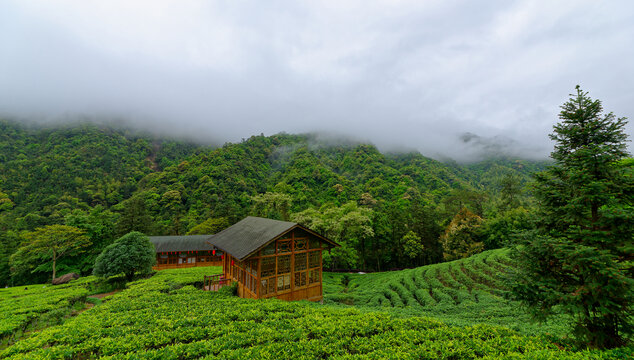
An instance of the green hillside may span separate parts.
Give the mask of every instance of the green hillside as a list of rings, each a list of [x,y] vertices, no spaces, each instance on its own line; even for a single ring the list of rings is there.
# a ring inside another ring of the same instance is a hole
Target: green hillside
[[[87,232],[93,243],[86,253],[61,259],[58,265],[59,273],[76,272],[89,275],[97,255],[116,238],[132,230],[137,230],[150,235],[184,234],[210,218],[226,218],[233,223],[248,215],[281,218],[312,209],[319,213],[350,214],[351,219],[360,210],[367,219],[363,225],[372,229],[372,235],[360,242],[354,234],[345,234],[351,241],[341,241],[347,252],[360,254],[338,262],[338,266],[377,270],[434,263],[443,259],[438,237],[443,228],[462,207],[468,207],[480,216],[494,218],[505,211],[500,205],[499,180],[510,174],[525,182],[531,172],[544,164],[520,160],[499,160],[467,165],[439,162],[417,153],[385,154],[372,145],[348,141],[333,142],[313,134],[293,135],[254,136],[239,143],[228,143],[215,149],[175,139],[162,138],[122,127],[81,123],[41,127],[0,120],[0,286],[44,282],[52,266],[45,262],[31,268],[10,270],[9,259],[23,240],[22,233],[46,225],[61,224],[77,227]],[[410,230],[416,233],[426,250],[412,257],[406,251],[402,238]],[[286,203],[264,202],[264,209],[256,210],[254,198],[268,192]],[[530,205],[530,198],[520,190],[521,201],[514,205]],[[496,234],[494,243],[486,243],[493,248],[501,245]]]
[[[125,290],[106,298],[104,302],[69,318],[65,322],[28,335],[16,343],[0,351],[1,359],[94,359],[98,358],[111,359],[322,359],[476,359],[534,358],[563,359],[600,359],[625,357],[630,349],[617,349],[605,352],[563,350],[545,337],[522,335],[512,330],[488,325],[453,326],[434,320],[413,316],[403,317],[388,311],[380,312],[303,302],[287,302],[275,300],[251,300],[238,298],[226,291],[204,292],[196,288],[203,275],[214,271],[211,267],[160,271],[151,278],[130,283]],[[0,296],[3,306],[20,289],[0,289]],[[85,282],[73,282],[67,290],[70,295],[72,287],[86,287]]]

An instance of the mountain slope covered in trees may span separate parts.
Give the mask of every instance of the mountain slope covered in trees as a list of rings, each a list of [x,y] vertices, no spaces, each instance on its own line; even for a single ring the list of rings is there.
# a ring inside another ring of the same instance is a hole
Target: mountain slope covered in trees
[[[214,148],[179,140],[162,138],[120,127],[83,123],[43,127],[27,126],[8,121],[0,121],[0,224],[2,247],[0,255],[0,284],[44,281],[51,266],[44,259],[31,266],[10,268],[10,257],[24,239],[21,234],[45,225],[62,224],[81,228],[92,238],[92,247],[86,253],[59,260],[60,274],[70,270],[89,273],[99,252],[118,236],[135,229],[150,235],[184,234],[209,219],[225,218],[232,224],[248,214],[302,221],[343,243],[343,249],[327,260],[331,267],[382,269],[435,263],[442,259],[442,248],[438,240],[444,228],[463,207],[482,217],[496,218],[497,214],[507,211],[503,198],[505,179],[513,184],[514,209],[530,206],[530,200],[523,189],[531,171],[542,168],[545,164],[521,160],[500,159],[465,165],[439,162],[417,153],[381,153],[374,145],[352,142],[331,142],[313,134],[293,135],[254,136],[241,142]]]

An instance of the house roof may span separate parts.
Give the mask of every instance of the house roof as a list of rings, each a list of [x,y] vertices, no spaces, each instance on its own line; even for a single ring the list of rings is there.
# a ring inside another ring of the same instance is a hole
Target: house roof
[[[150,236],[150,240],[154,245],[157,253],[161,252],[184,251],[205,251],[212,250],[215,248],[207,241],[214,235],[188,235],[184,236]]]
[[[218,248],[230,254],[239,260],[245,259],[272,241],[294,228],[299,227],[333,246],[339,246],[338,244],[296,223],[249,216],[230,227],[220,232],[209,238],[209,242]]]

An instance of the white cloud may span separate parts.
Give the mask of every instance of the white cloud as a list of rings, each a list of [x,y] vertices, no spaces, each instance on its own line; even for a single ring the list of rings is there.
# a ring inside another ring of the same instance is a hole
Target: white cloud
[[[578,83],[620,116],[633,116],[634,72],[630,63],[634,50],[630,45],[634,36],[634,7],[628,2],[548,1],[349,1],[304,2],[206,1],[14,1],[0,3],[0,111],[6,114],[56,116],[75,113],[124,116],[144,126],[221,141],[232,141],[262,132],[333,131],[369,139],[386,148],[393,146],[416,148],[429,155],[443,154],[466,159],[472,149],[457,147],[459,134],[469,131],[482,136],[514,139],[513,145],[532,154],[547,155],[551,146],[547,138],[559,107]]]

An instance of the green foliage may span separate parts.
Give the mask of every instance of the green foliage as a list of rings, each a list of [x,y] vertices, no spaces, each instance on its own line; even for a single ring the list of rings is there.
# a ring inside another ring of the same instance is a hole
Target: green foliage
[[[421,242],[421,238],[413,231],[409,231],[403,238],[402,242],[404,243],[404,250],[406,255],[411,258],[415,258],[419,257],[423,254],[424,250],[424,246]]]
[[[106,247],[102,253],[97,257],[94,269],[94,275],[105,278],[124,274],[128,280],[131,280],[136,272],[147,274],[152,271],[152,267],[156,261],[156,253],[153,244],[149,241],[149,237],[139,232],[131,232],[118,239],[112,244]]]
[[[555,315],[547,321],[539,323],[532,321],[531,314],[524,309],[519,302],[507,299],[507,286],[504,280],[506,273],[514,269],[509,248],[483,252],[468,258],[406,270],[376,273],[358,274],[324,273],[324,298],[327,305],[352,306],[365,311],[387,311],[391,314],[404,317],[419,316],[430,317],[448,324],[461,326],[479,324],[484,324],[507,327],[526,335],[550,334],[560,343],[570,343],[568,339],[571,329],[570,316],[555,311]],[[346,284],[342,283],[344,278],[348,278]]]
[[[456,214],[463,209],[467,209],[476,214],[477,216],[482,217],[485,210],[485,205],[488,199],[487,193],[465,189],[455,189],[444,199],[443,204],[446,210],[447,211],[452,214]]]
[[[600,100],[593,100],[577,86],[577,91],[562,107],[559,124],[555,125],[551,138],[556,142],[552,156],[556,163],[546,171],[536,175],[535,192],[539,205],[538,229],[536,233],[526,233],[524,245],[517,247],[515,256],[521,267],[515,275],[512,287],[514,296],[525,304],[537,318],[543,318],[550,315],[555,306],[574,317],[575,335],[590,346],[603,348],[621,345],[632,331],[632,306],[634,299],[634,272],[632,263],[634,227],[634,176],[619,162],[627,156],[626,149],[625,118],[616,118],[612,113],[604,114]]]
[[[446,325],[434,320],[417,317],[401,317],[382,312],[327,306],[305,302],[288,302],[276,300],[255,301],[236,297],[223,292],[204,292],[191,286],[205,274],[219,272],[220,268],[193,268],[189,269],[161,271],[151,278],[131,283],[128,289],[114,295],[105,302],[66,321],[62,324],[43,330],[4,349],[0,354],[1,359],[88,358],[158,359],[348,359],[352,358],[365,359],[390,358],[408,359],[537,358],[566,359],[589,359],[614,358],[627,353],[628,349],[620,349],[609,352],[559,350],[556,345],[544,338],[523,336],[511,330],[485,325],[459,327]]]
[[[499,179],[509,172],[519,178],[523,186],[530,171],[541,168],[539,163],[518,160],[498,159],[467,165],[439,162],[415,153],[382,154],[375,146],[347,141],[332,141],[312,134],[292,135],[254,136],[241,142],[212,149],[183,141],[161,139],[124,128],[80,123],[50,127],[31,127],[13,122],[0,121],[0,189],[7,197],[0,195],[0,232],[14,233],[54,224],[76,226],[87,231],[93,243],[84,256],[64,258],[58,265],[61,271],[77,271],[88,274],[97,255],[117,237],[132,231],[139,231],[149,235],[185,234],[208,219],[225,217],[231,225],[250,213],[281,219],[308,209],[339,208],[351,202],[372,210],[369,222],[373,235],[346,239],[350,245],[337,256],[340,267],[348,264],[375,270],[416,266],[442,261],[442,248],[438,241],[439,235],[462,205],[486,218],[495,217],[500,199]],[[39,282],[42,272],[0,274],[0,285]],[[411,230],[419,237],[425,251],[414,259],[408,255],[403,238]],[[0,253],[0,270],[8,265],[8,257],[17,250],[10,237],[5,240],[0,236],[6,254]],[[109,229],[107,222],[115,225],[115,236],[107,232],[100,238],[91,228]],[[524,191],[520,197],[521,204],[528,204]],[[96,212],[104,212],[104,218],[100,219]]]
[[[73,305],[78,303],[82,304],[89,292],[89,285],[95,278],[83,278],[66,284],[53,286],[43,284],[16,287],[5,289],[0,289],[0,313],[4,314],[0,320],[0,339],[9,343],[15,342],[24,331],[35,329],[40,329],[46,326],[50,326],[54,317],[57,322],[61,316],[66,316],[71,312]]]
[[[525,207],[518,207],[498,213],[491,217],[485,219],[480,230],[480,235],[486,249],[493,249],[512,245],[518,242],[517,235],[534,228],[531,214]]]
[[[76,210],[65,216],[64,220],[66,225],[73,226],[83,230],[89,238],[92,244],[86,251],[78,256],[70,256],[60,261],[60,265],[69,268],[73,267],[78,270],[82,275],[90,275],[96,259],[106,246],[112,243],[116,238],[116,225],[119,215],[103,208],[99,205],[89,211]]]
[[[442,244],[444,259],[448,261],[454,260],[471,256],[484,250],[484,246],[479,237],[479,232],[482,222],[482,218],[465,208],[459,211],[451,222],[450,222],[440,240]]]
[[[367,243],[374,235],[371,222],[373,213],[371,209],[359,206],[354,202],[349,202],[340,207],[322,207],[319,211],[310,209],[292,215],[292,220],[315,231],[340,244],[342,246],[335,248],[330,252],[324,254],[324,266],[353,268],[364,267],[363,261],[368,250]]]
[[[230,225],[226,216],[221,218],[211,218],[206,220],[200,224],[193,227],[186,235],[210,235],[215,234],[221,231],[230,226]]]
[[[523,190],[521,185],[521,181],[519,176],[513,173],[506,173],[503,177],[499,179],[500,195],[502,208],[506,210],[511,209],[517,208],[520,204],[520,198]]]
[[[117,234],[121,235],[136,231],[144,233],[149,233],[152,228],[152,218],[148,213],[146,209],[145,199],[141,193],[140,195],[136,195],[122,203],[123,210],[119,221],[117,224]]]
[[[16,232],[12,231],[2,231],[0,234],[0,285],[10,284],[11,282],[10,257],[15,251],[18,247],[21,239]]]
[[[270,218],[288,221],[290,216],[289,212],[292,202],[291,196],[281,193],[266,192],[266,193],[250,197],[253,203],[253,213],[257,216]]]
[[[85,236],[85,232],[75,227],[64,225],[51,225],[39,228],[34,231],[24,233],[22,236],[25,240],[10,258],[11,265],[16,268],[31,268],[38,264],[43,265],[43,264],[52,263],[52,279],[56,279],[56,264],[59,259],[65,256],[84,252],[86,247],[90,246],[91,242],[89,237]]]
[[[0,191],[0,212],[12,209],[14,205],[14,204],[8,196],[8,195]]]

